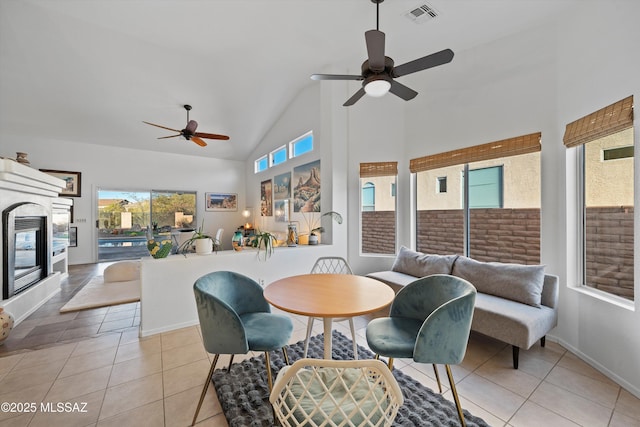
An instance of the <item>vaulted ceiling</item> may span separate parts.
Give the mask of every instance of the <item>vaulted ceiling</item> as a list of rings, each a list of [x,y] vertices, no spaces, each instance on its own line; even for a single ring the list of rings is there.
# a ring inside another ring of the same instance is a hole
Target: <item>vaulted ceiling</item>
[[[376,6],[369,0],[0,0],[0,134],[49,141],[71,141],[237,160],[244,160],[295,96],[308,85],[331,84],[311,81],[309,75],[318,72],[358,73],[366,54],[364,32],[376,26]],[[577,0],[387,0],[380,5],[380,30],[386,33],[386,52],[399,64],[448,47],[459,55],[479,45],[542,24],[581,2]],[[182,130],[187,120],[183,104],[192,104],[191,118],[199,121],[198,131],[230,135],[230,141],[209,141],[205,149],[181,138],[155,139],[172,133],[144,124],[143,120]],[[436,10],[438,16],[421,23],[412,22],[405,13],[425,4]],[[427,69],[413,78],[436,86]],[[398,101],[389,101],[389,108],[398,108]],[[350,109],[368,101],[365,97]],[[352,82],[354,92],[360,83]]]

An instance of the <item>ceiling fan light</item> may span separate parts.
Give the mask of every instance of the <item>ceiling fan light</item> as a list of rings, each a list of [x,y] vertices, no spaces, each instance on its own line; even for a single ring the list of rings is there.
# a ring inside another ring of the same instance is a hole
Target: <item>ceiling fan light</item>
[[[389,90],[391,86],[390,82],[384,79],[377,79],[369,82],[365,85],[364,89],[367,94],[372,97],[381,97],[385,95]]]

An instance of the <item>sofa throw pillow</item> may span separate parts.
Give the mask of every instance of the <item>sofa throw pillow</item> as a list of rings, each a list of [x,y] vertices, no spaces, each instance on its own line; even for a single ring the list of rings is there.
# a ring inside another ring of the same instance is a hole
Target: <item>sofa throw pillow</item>
[[[422,277],[434,274],[451,274],[452,267],[457,255],[435,255],[418,252],[402,246],[396,258],[392,267],[392,271],[408,274],[417,277]]]
[[[452,274],[467,280],[475,286],[478,292],[489,294],[537,307],[541,305],[541,294],[543,286],[545,265],[527,265],[492,262],[480,262],[467,257],[460,256],[454,264]]]

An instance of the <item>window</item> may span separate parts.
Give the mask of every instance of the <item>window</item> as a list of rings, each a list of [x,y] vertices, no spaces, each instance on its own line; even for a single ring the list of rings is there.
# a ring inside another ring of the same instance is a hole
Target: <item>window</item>
[[[286,151],[286,146],[283,146],[275,150],[270,153],[270,166],[274,166],[282,163],[286,161],[287,160]]]
[[[629,158],[634,158],[634,146],[626,146],[624,147],[620,147],[603,149],[603,160],[607,161],[608,160],[613,160]]]
[[[576,148],[579,159],[580,211],[584,216],[578,219],[581,226],[581,279],[584,286],[624,298],[634,300],[634,162],[633,97],[629,97],[567,125],[564,141],[567,148]]]
[[[443,177],[437,177],[437,181],[436,192],[439,193],[446,193],[447,191],[447,177],[445,176]]]
[[[290,143],[290,158],[294,158],[306,153],[313,151],[313,132],[309,132],[304,135],[298,138]]]
[[[159,191],[155,190],[125,191],[99,189],[97,206],[98,214],[97,224],[98,228],[97,242],[98,248],[98,261],[112,261],[122,259],[131,259],[143,257],[150,255],[146,246],[147,238],[151,233],[158,240],[172,239],[171,231],[177,229],[192,229],[196,227],[196,191]]]
[[[157,226],[157,228],[172,229],[190,229],[196,227],[195,219],[196,209],[196,192],[157,191],[151,191],[151,223]]]
[[[255,161],[254,168],[254,173],[257,173],[266,170],[268,167],[268,161],[267,156],[263,156]]]
[[[417,250],[427,253],[467,255],[481,261],[510,262],[524,264],[538,264],[540,260],[540,140],[541,134],[537,133],[411,160],[410,171],[416,174],[416,238]],[[433,193],[433,182],[437,183],[437,191]],[[440,183],[446,183],[447,188],[442,188]]]
[[[503,208],[503,185],[502,166],[491,167],[469,170],[469,209],[480,208]]]
[[[396,195],[397,162],[381,162],[377,163],[360,163],[361,208],[361,253],[366,254],[396,254]],[[385,191],[388,187],[392,191]],[[376,192],[376,188],[382,190]]]
[[[375,211],[375,185],[371,182],[366,182],[362,188],[362,211]]]

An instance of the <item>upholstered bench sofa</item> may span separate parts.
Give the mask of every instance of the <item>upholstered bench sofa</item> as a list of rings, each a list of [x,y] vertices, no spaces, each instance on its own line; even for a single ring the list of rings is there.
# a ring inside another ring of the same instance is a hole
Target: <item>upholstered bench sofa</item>
[[[476,302],[472,324],[472,330],[512,345],[513,359],[513,367],[518,369],[519,348],[529,349],[538,339],[544,347],[546,334],[557,325],[558,314],[557,309],[559,279],[556,275],[545,274],[543,265],[526,265],[491,262],[480,262],[467,257],[455,255],[437,255],[425,254],[402,247],[399,252],[390,271],[383,271],[367,274],[367,276],[384,282],[395,288],[405,286],[418,278],[434,274],[449,274],[466,279],[477,288]]]

